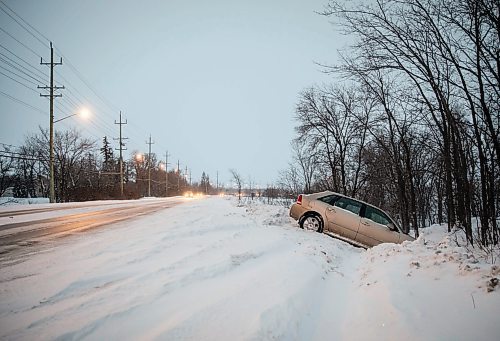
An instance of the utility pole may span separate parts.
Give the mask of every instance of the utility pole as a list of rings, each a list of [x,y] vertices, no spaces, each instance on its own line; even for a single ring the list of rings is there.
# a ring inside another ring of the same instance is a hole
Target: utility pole
[[[210,184],[209,181],[209,177],[207,173],[207,179],[206,179],[207,181],[205,183],[205,193],[206,195],[210,194],[208,192],[208,188]]]
[[[189,184],[191,188],[192,185],[192,171],[193,170],[189,169]]]
[[[166,151],[165,158],[165,165],[166,179],[166,183],[165,187],[166,191],[165,197],[168,197],[168,155],[169,157],[168,151]]]
[[[216,181],[217,195],[219,191],[219,183],[218,174],[218,170],[216,173]]]
[[[155,143],[151,141],[151,135],[150,133],[149,142],[145,141],[147,142],[145,143],[149,145],[148,162],[148,197],[152,196],[151,195],[151,145]]]
[[[50,65],[50,86],[38,86],[38,89],[42,89],[49,90],[49,95],[40,94],[41,97],[49,97],[50,101],[50,129],[49,145],[50,150],[49,155],[49,198],[51,204],[55,202],[54,170],[54,97],[62,97],[62,94],[54,94],[54,90],[64,89],[64,86],[60,87],[54,85],[54,66],[58,65],[62,65],[62,57],[58,63],[54,63],[54,54],[52,42],[50,42],[51,58],[51,62],[43,62],[42,57],[40,64],[43,65]]]
[[[119,155],[120,179],[120,191],[121,197],[123,200],[124,194],[124,189],[123,168],[123,159],[122,152],[123,150],[127,150],[127,148],[124,148],[125,144],[121,141],[129,138],[126,138],[122,137],[122,125],[128,124],[126,119],[124,123],[122,120],[122,113],[120,110],[120,118],[119,122],[113,122],[118,125],[119,125],[119,148],[115,148],[115,150],[119,150],[120,154]],[[118,140],[115,137],[114,140]]]
[[[177,185],[178,189],[178,195],[180,195],[180,163],[178,159],[177,167],[178,187]]]

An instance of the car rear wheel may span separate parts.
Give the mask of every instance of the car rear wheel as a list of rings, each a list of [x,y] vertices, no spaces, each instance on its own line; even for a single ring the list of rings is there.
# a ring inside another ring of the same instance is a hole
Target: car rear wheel
[[[308,214],[301,219],[299,224],[301,228],[308,230],[312,230],[321,233],[323,232],[323,222],[320,216],[316,214]]]

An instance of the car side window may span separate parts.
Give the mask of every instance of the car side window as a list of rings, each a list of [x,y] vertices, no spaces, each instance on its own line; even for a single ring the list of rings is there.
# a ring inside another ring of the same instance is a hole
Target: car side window
[[[366,206],[365,214],[365,218],[369,219],[379,224],[387,226],[392,221],[383,212],[375,208],[368,206]]]
[[[330,195],[320,198],[318,198],[318,200],[326,203],[330,205],[334,205],[334,203],[338,200],[339,196],[337,195]]]
[[[362,203],[359,202],[348,198],[342,197],[335,202],[335,206],[336,206],[349,211],[357,215],[359,215],[360,212],[362,207]]]

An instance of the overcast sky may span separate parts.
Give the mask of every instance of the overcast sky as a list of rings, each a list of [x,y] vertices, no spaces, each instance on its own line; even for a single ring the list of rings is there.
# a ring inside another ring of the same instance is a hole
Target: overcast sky
[[[315,13],[321,11],[327,0],[169,1],[67,1],[2,0],[14,11],[55,44],[57,57],[63,56],[63,65],[56,67],[56,84],[69,87],[57,101],[56,119],[77,112],[83,105],[93,112],[89,122],[73,117],[55,124],[58,130],[77,126],[85,136],[101,140],[104,135],[111,139],[118,136],[118,126],[113,124],[121,109],[128,122],[122,131],[128,139],[126,157],[134,150],[147,151],[146,141],[151,133],[154,144],[151,149],[163,158],[166,151],[170,153],[170,162],[180,160],[182,169],[187,165],[192,171],[193,180],[198,181],[203,170],[215,181],[216,171],[223,182],[230,181],[228,169],[233,168],[246,178],[264,186],[274,182],[290,160],[290,142],[294,135],[294,109],[300,91],[312,85],[329,82],[332,77],[322,73],[316,62],[334,64],[342,39],[326,18]],[[0,68],[0,105],[1,111],[0,142],[19,146],[27,133],[36,131],[38,126],[48,127],[48,100],[39,96],[36,87],[43,75],[35,72],[37,81],[25,75],[30,82],[21,80],[29,89],[11,80],[6,75],[19,79]],[[15,60],[14,53],[47,75],[49,68],[40,66],[40,56],[49,61],[50,51],[44,37],[39,42],[4,13],[0,12],[0,29],[1,53]],[[9,98],[6,94],[41,110],[36,110]],[[85,79],[91,90],[80,78]]]

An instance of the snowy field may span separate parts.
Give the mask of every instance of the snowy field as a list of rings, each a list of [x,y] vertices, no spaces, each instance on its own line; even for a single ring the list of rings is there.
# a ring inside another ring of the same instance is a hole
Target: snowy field
[[[0,281],[0,338],[17,340],[80,339],[105,340],[276,340],[494,340],[500,337],[500,290],[493,279],[500,278],[500,267],[483,258],[481,253],[457,247],[453,236],[445,233],[445,228],[436,226],[424,230],[417,241],[401,245],[387,244],[368,250],[360,249],[322,234],[301,230],[288,216],[288,209],[254,202],[239,206],[234,198],[211,197],[193,200],[148,216],[62,239],[29,258],[1,264]]]

